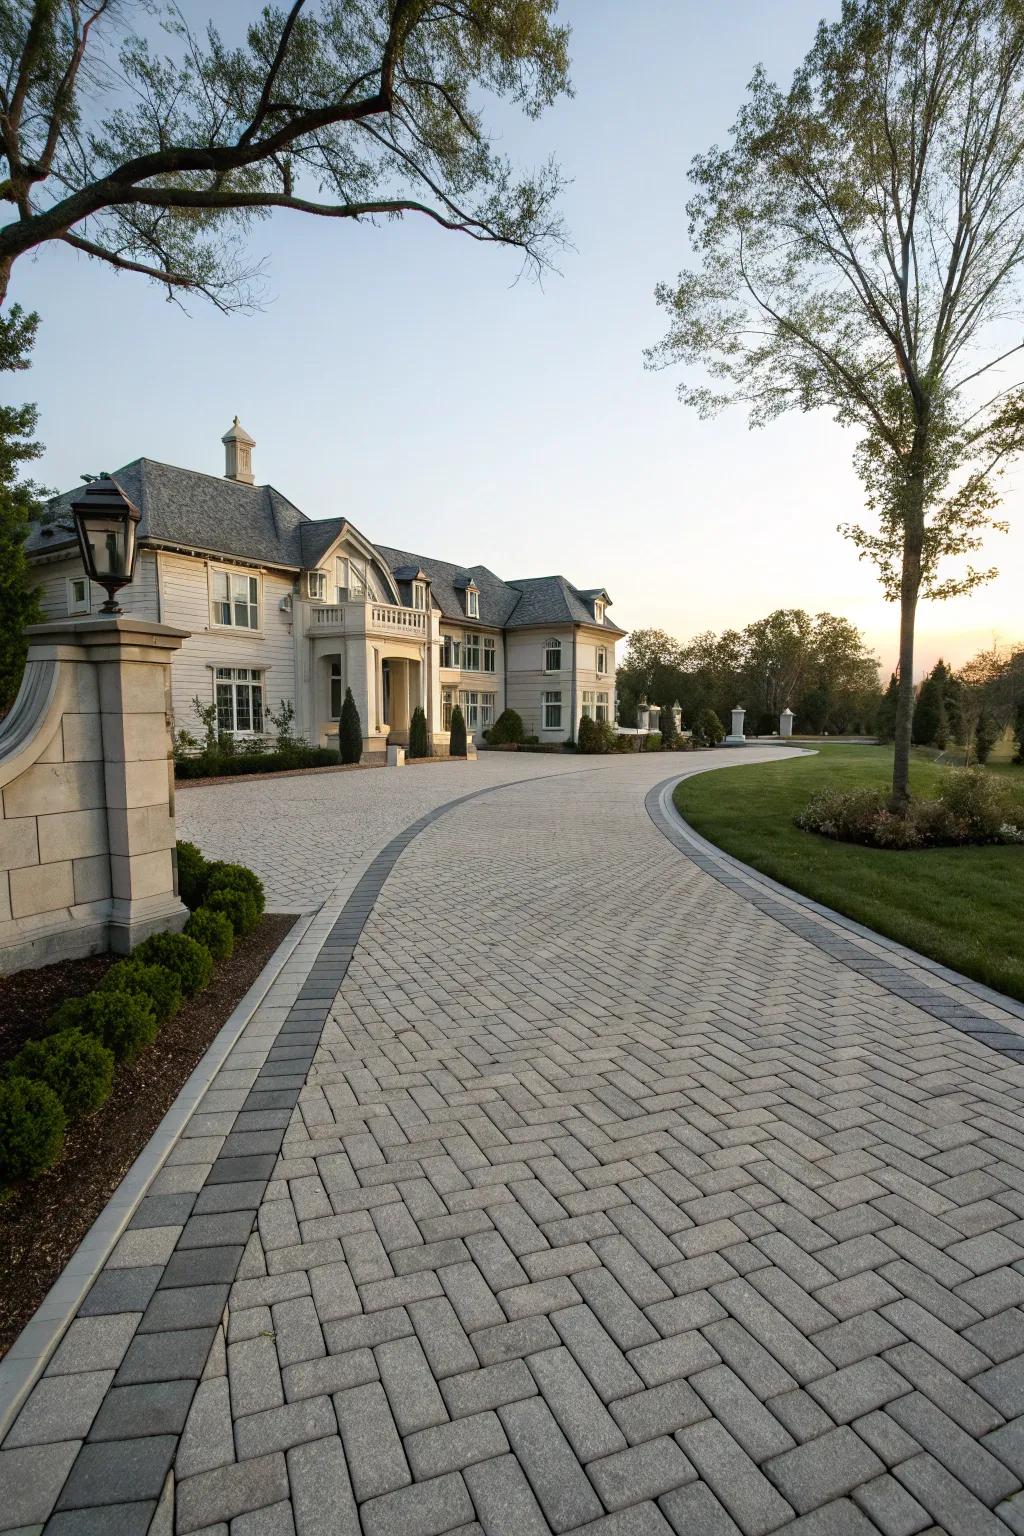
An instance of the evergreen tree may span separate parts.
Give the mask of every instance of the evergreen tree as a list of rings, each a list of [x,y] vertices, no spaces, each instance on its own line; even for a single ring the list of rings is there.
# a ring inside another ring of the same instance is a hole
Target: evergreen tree
[[[467,757],[467,740],[465,719],[460,706],[456,704],[452,711],[450,730],[450,740],[449,749],[451,757]]]
[[[427,723],[423,707],[417,706],[414,710],[410,721],[409,758],[426,758],[429,754]]]
[[[362,727],[359,713],[352,694],[351,688],[347,686],[341,713],[339,733],[339,741],[341,761],[345,764],[356,764],[361,760],[363,745]]]
[[[1013,731],[1017,750],[1014,759],[1015,763],[1024,765],[1024,698],[1020,698],[1016,704]]]
[[[660,714],[660,723],[663,748],[670,750],[674,748],[678,733],[676,728],[674,711],[672,704],[661,705]]]
[[[944,664],[940,661],[921,685],[914,710],[912,730],[913,745],[944,747],[947,730],[944,702]]]
[[[896,717],[898,705],[899,684],[898,675],[894,672],[891,676],[887,689],[878,706],[876,732],[881,741],[890,741],[894,739]]]
[[[37,423],[37,409],[32,404],[18,406],[0,405],[0,717],[12,706],[21,682],[27,649],[26,626],[42,619],[37,590],[23,549],[30,519],[38,513],[39,488],[30,481],[17,481],[20,464],[38,457],[43,449],[32,437]],[[26,370],[39,319],[35,314],[27,315],[15,304],[6,316],[0,316],[0,373]]]
[[[979,716],[975,732],[975,749],[977,760],[981,765],[987,762],[992,749],[999,737],[1000,732],[996,723],[991,715],[987,710],[983,709]]]

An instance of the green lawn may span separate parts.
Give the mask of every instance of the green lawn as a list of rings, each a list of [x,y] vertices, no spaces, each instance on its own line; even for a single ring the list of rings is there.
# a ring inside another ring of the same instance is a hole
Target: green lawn
[[[676,807],[695,829],[724,850],[783,883],[912,948],[1012,996],[1024,1000],[1024,846],[990,846],[895,852],[839,843],[797,829],[792,818],[814,793],[825,787],[886,786],[891,776],[892,747],[823,745],[816,756],[712,771],[681,781],[674,793]],[[913,764],[912,783],[918,793],[934,791],[947,769],[922,757]]]

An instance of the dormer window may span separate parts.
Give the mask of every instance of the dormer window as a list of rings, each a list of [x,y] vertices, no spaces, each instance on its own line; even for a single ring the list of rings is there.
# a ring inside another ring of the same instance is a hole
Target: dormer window
[[[417,610],[425,610],[426,606],[426,586],[424,582],[415,580],[412,584],[412,607]]]
[[[595,599],[594,606],[594,611],[595,621],[599,624],[605,623],[605,611],[606,605],[604,599]]]
[[[471,587],[466,589],[466,606],[467,616],[471,618],[479,618],[479,593],[477,589]]]
[[[307,594],[310,599],[316,601],[326,601],[327,573],[321,570],[307,571]]]

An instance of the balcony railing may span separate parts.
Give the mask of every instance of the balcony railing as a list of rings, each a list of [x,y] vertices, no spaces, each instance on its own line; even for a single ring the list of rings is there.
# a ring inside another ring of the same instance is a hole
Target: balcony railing
[[[422,639],[429,638],[428,616],[424,610],[408,609],[400,606],[373,602],[352,601],[332,605],[310,604],[307,632],[323,634],[348,631],[352,633],[371,633]]]

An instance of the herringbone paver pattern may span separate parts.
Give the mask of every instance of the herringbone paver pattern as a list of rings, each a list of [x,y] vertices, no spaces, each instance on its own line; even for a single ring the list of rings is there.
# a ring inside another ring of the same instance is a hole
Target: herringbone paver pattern
[[[531,779],[455,807],[406,846],[368,915],[294,1111],[258,1110],[208,1127],[240,1142],[282,1125],[284,1142],[253,1223],[243,1180],[201,1211],[168,1212],[172,1240],[245,1244],[236,1272],[191,1280],[185,1310],[152,1326],[206,1336],[205,1292],[215,1341],[186,1415],[167,1388],[150,1403],[144,1354],[133,1386],[121,1363],[134,1325],[65,1339],[84,1388],[71,1407],[33,1398],[3,1448],[64,1491],[47,1536],[111,1529],[82,1506],[91,1475],[154,1502],[174,1461],[154,1530],[239,1536],[433,1536],[592,1532],[599,1536],[942,1535],[1024,1532],[1024,1067],[879,985],[711,877],[662,836],[643,809],[660,764],[631,759],[579,773]],[[125,1433],[117,1416],[146,1414],[150,1429],[118,1482],[103,1461],[104,1445]],[[170,1295],[159,1227],[142,1230],[124,1262]],[[49,1412],[61,1420],[46,1458],[37,1443]],[[73,1432],[97,1464],[60,1455]],[[240,1206],[248,1221],[205,1229]]]

